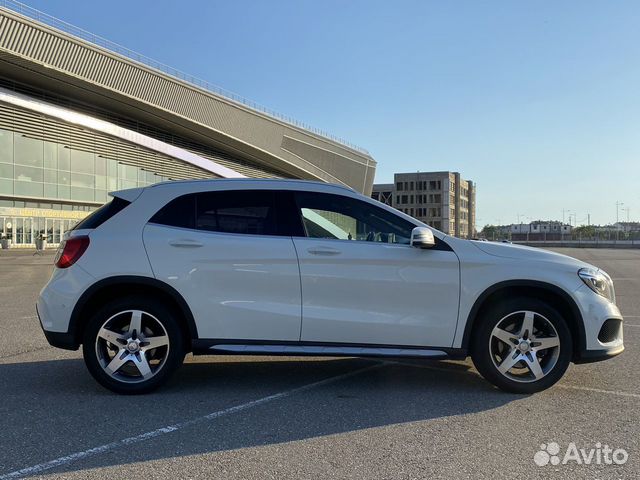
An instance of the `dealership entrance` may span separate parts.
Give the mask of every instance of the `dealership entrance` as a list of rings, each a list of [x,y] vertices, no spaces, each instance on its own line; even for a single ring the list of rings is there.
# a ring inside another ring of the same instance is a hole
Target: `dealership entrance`
[[[53,210],[34,208],[14,208],[0,207],[0,236],[9,241],[12,248],[34,248],[37,238],[46,238],[47,246],[54,248],[58,246],[64,233],[69,230],[84,217],[88,215],[88,211],[75,211]]]

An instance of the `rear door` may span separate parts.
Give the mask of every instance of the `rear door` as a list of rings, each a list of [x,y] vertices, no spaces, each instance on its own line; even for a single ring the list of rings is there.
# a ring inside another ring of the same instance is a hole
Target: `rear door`
[[[175,288],[184,298],[192,310],[200,339],[268,340],[299,341],[301,325],[301,291],[297,258],[292,238],[283,234],[277,212],[278,196],[275,190],[246,190],[242,191],[215,191],[184,195],[172,201],[152,218],[144,230],[144,241],[155,276]]]

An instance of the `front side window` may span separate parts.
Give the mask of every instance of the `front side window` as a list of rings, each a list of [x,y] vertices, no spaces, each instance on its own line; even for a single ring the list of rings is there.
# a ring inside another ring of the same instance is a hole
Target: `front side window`
[[[320,238],[402,244],[409,244],[412,230],[416,225],[385,210],[363,201],[338,195],[310,192],[296,192],[296,201],[302,217],[306,236],[313,238]]]

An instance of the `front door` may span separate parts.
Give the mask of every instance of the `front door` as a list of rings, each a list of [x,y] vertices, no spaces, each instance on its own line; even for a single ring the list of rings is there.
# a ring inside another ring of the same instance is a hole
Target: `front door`
[[[296,197],[306,236],[294,238],[300,266],[303,300],[303,316],[301,340],[312,342],[332,342],[362,344],[428,346],[448,347],[452,345],[457,319],[459,291],[459,262],[457,256],[440,239],[434,249],[420,249],[409,246],[411,231],[416,225],[405,219],[371,203],[351,197],[324,193],[297,192]]]

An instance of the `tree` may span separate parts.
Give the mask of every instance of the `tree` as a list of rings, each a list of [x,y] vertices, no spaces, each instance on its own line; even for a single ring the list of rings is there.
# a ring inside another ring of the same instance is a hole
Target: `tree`
[[[596,231],[594,226],[580,226],[573,229],[573,235],[574,237],[583,238],[594,238],[595,236]]]
[[[500,231],[499,227],[492,225],[485,225],[481,231],[480,233],[480,237],[493,240],[500,237]]]

